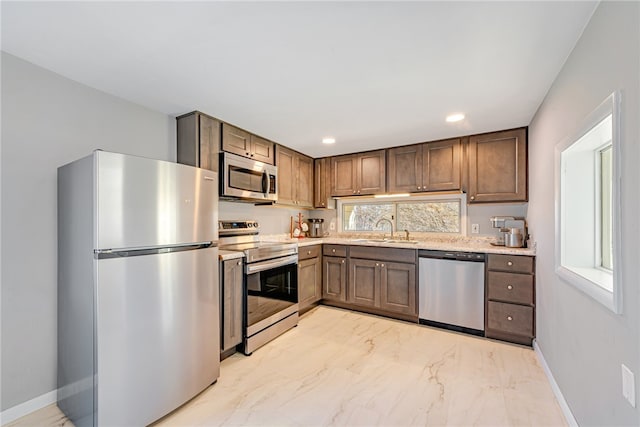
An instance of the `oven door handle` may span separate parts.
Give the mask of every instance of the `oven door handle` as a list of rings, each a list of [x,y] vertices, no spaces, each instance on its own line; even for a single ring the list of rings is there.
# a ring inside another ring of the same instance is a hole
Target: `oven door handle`
[[[298,258],[298,254],[272,260],[258,262],[250,264],[246,264],[246,274],[251,274],[291,264],[297,264]]]

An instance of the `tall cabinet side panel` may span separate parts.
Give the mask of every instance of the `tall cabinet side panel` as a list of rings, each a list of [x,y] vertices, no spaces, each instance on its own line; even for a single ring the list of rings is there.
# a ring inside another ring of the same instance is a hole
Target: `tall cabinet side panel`
[[[94,377],[95,373],[94,356],[94,322],[93,219],[94,157],[93,155],[58,168],[58,368],[57,373],[58,393],[57,398],[59,407],[76,426],[94,425]]]

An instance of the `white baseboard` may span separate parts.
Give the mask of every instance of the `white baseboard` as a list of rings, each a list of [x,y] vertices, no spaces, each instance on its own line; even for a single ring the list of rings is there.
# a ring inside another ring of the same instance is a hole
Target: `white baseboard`
[[[537,344],[536,340],[533,340],[533,346],[534,350],[543,369],[550,383],[553,392],[559,404],[568,425],[572,427],[577,427],[579,426],[568,405],[546,361],[542,352]]]
[[[4,426],[4,425],[24,416],[50,405],[57,402],[57,390],[49,392],[30,400],[5,410],[0,413],[0,425]]]

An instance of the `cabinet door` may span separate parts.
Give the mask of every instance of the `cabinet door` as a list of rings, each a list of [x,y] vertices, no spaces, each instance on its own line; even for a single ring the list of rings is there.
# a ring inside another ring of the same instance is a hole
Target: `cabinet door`
[[[280,145],[277,148],[277,156],[278,178],[277,184],[278,188],[278,204],[287,204],[291,205],[295,204],[295,194],[294,189],[297,179],[297,172],[294,163],[295,153],[292,151]]]
[[[346,302],[346,285],[347,281],[346,268],[346,258],[325,256],[322,260],[323,266],[323,286],[322,295],[323,299],[344,302]]]
[[[330,159],[328,158],[314,159],[314,208],[328,208],[328,200],[331,193],[330,176],[329,172],[330,168]]]
[[[468,152],[468,194],[470,203],[479,202],[508,202],[527,201],[527,147],[526,128],[512,130],[472,136],[469,139]]]
[[[357,163],[356,170],[357,182],[356,193],[359,195],[365,195],[383,193],[386,191],[386,161],[385,150],[380,150],[374,152],[364,153],[357,156]]]
[[[434,191],[457,190],[461,189],[461,139],[454,139],[424,144],[422,149],[423,155],[423,191]]]
[[[314,182],[313,178],[314,168],[313,159],[309,157],[301,155],[297,155],[297,170],[296,191],[297,195],[296,200],[298,206],[312,208],[313,206],[313,186]]]
[[[223,261],[222,274],[222,316],[221,351],[225,351],[234,347],[242,342],[243,308],[243,260],[234,259],[234,260]]]
[[[349,296],[348,301],[353,304],[368,307],[380,307],[379,283],[380,267],[380,262],[372,260],[358,259],[350,258],[349,263]]]
[[[353,155],[331,157],[331,196],[348,196],[355,195],[357,191],[356,184],[356,163]]]
[[[322,266],[320,258],[312,258],[300,261],[299,260],[298,266],[299,270],[298,281],[299,309],[301,310],[320,300],[322,297],[322,288],[321,284],[322,276]]]
[[[251,134],[243,130],[223,122],[222,129],[222,150],[228,152],[237,154],[246,157],[250,157],[251,151]]]
[[[217,120],[198,112],[194,112],[177,118],[177,162],[183,164],[211,170],[218,171],[218,153],[220,149],[220,133],[221,123]]]
[[[270,164],[274,164],[275,156],[274,152],[275,148],[275,144],[272,142],[260,137],[256,135],[251,135],[250,153],[249,155],[252,159],[260,161],[266,163]]]
[[[218,162],[218,154],[220,150],[220,140],[221,124],[219,121],[204,115],[200,114],[199,117],[200,154],[200,166],[198,167],[218,172],[219,167]]]
[[[380,272],[381,270],[380,287],[381,291],[380,308],[384,310],[410,315],[417,315],[416,298],[416,268],[415,264],[411,264],[388,262],[381,262]]]
[[[422,144],[407,146],[388,149],[388,159],[387,190],[390,192],[416,192],[423,191],[422,186]]]

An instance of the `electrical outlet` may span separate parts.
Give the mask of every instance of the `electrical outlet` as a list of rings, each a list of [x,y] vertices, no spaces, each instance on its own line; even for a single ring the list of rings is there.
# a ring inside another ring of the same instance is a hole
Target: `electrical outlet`
[[[634,375],[632,371],[626,366],[623,364],[621,365],[622,375],[622,390],[623,396],[627,399],[631,406],[635,408],[635,384]]]
[[[474,234],[478,234],[479,232],[479,224],[472,224],[471,227],[471,233]]]
[[[330,230],[331,231],[335,231],[335,222],[331,221],[329,226]]]

